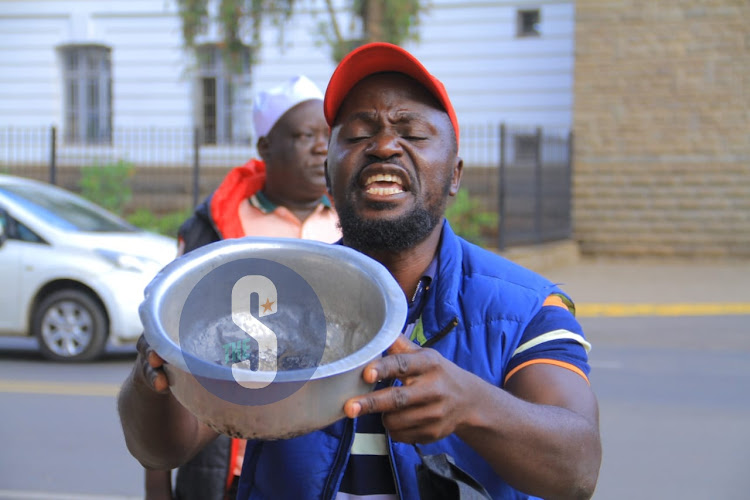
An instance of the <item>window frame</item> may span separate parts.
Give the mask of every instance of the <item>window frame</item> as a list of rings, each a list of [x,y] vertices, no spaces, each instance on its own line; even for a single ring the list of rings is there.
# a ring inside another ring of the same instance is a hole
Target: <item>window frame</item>
[[[197,69],[196,81],[198,101],[197,105],[198,113],[198,126],[200,130],[201,144],[213,146],[243,143],[242,134],[246,135],[242,120],[243,114],[240,109],[240,89],[242,84],[250,80],[250,49],[247,45],[243,47],[242,66],[238,74],[231,71],[219,45],[208,43],[196,47]]]
[[[541,9],[538,8],[534,9],[521,9],[517,10],[516,21],[516,36],[519,38],[532,38],[541,36],[541,31],[539,27],[541,23]],[[527,26],[527,16],[535,16],[536,20],[532,24],[533,27],[529,28]]]
[[[111,47],[95,44],[68,44],[57,47],[62,66],[63,98],[63,137],[66,144],[97,145],[110,145],[112,141],[112,78]]]

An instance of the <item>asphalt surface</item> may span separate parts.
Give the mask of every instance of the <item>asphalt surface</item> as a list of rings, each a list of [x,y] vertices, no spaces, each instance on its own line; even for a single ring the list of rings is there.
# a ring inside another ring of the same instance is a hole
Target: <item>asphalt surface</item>
[[[589,357],[592,366],[591,381],[600,403],[600,421],[603,445],[603,462],[594,499],[616,500],[637,498],[665,499],[750,498],[750,428],[750,389],[750,262],[644,262],[601,260],[545,271],[545,275],[560,285],[577,303],[578,316],[593,347]]]

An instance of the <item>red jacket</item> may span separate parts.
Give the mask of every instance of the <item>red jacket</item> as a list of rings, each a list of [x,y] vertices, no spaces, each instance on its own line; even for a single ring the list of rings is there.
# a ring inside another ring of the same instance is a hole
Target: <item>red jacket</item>
[[[182,224],[178,232],[178,237],[185,253],[199,247],[222,239],[237,238],[245,236],[238,213],[238,206],[245,200],[263,188],[266,176],[265,165],[261,160],[252,159],[245,164],[232,169],[226,176],[218,188],[203,202],[196,209],[193,215]]]

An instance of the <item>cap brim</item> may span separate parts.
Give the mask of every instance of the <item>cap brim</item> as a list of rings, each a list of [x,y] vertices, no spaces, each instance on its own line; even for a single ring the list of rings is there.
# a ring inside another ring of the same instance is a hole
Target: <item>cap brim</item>
[[[338,66],[332,75],[325,93],[324,110],[326,121],[332,127],[342,103],[351,89],[359,82],[368,76],[383,72],[396,72],[404,74],[416,80],[428,90],[439,102],[448,114],[458,139],[458,124],[454,110],[442,83],[429,73],[423,65],[407,51],[395,45],[381,42],[376,42],[359,47],[347,55]]]

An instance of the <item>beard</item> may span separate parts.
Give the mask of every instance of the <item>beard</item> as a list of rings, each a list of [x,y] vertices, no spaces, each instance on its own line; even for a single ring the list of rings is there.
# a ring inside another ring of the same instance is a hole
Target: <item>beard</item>
[[[420,203],[407,213],[394,219],[377,218],[373,219],[364,219],[357,213],[352,200],[347,197],[346,201],[341,206],[337,206],[339,221],[345,243],[349,246],[364,253],[371,253],[383,251],[394,252],[402,251],[415,246],[426,239],[442,220],[447,202],[447,197],[450,187],[450,179],[445,186],[441,197],[435,202],[431,204]],[[388,202],[379,202],[371,205],[374,209],[384,210],[394,206]]]

